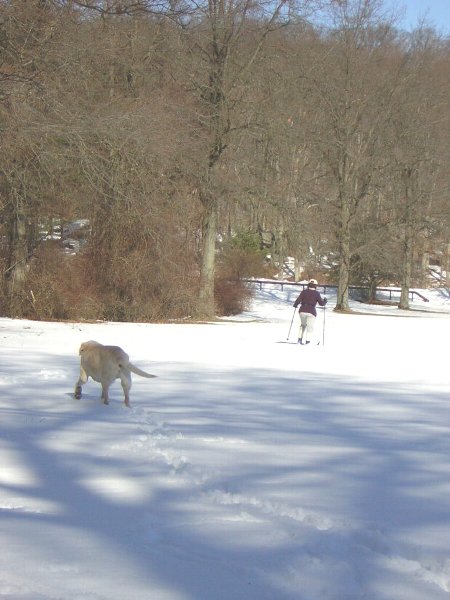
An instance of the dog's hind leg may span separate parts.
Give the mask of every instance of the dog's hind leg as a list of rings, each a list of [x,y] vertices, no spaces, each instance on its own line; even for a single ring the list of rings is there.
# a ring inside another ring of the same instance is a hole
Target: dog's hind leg
[[[130,370],[122,366],[120,373],[121,384],[123,389],[124,395],[124,402],[127,407],[130,407],[130,401],[129,392],[131,388],[132,383]]]
[[[74,394],[75,399],[81,399],[82,395],[82,385],[86,383],[88,379],[88,376],[86,372],[82,366],[80,366],[80,375],[75,387],[75,391]]]

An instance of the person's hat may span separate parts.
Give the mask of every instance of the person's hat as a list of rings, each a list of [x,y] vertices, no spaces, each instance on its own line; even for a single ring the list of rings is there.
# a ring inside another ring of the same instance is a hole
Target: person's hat
[[[312,286],[317,286],[318,284],[317,280],[313,279],[310,279],[309,284],[308,282],[308,286],[314,287]]]

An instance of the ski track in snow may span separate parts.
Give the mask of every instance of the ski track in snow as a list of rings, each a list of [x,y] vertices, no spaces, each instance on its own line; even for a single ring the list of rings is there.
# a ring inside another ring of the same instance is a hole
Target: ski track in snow
[[[242,493],[229,492],[227,482],[219,471],[210,471],[192,462],[187,451],[177,450],[177,445],[185,440],[183,434],[151,416],[145,409],[133,407],[126,412],[128,420],[138,427],[139,433],[131,443],[112,443],[110,452],[136,452],[164,465],[170,476],[181,479],[183,484],[190,489],[192,503],[197,501],[221,508],[221,513],[213,517],[213,522],[261,524],[266,532],[278,530],[281,537],[289,539],[296,549],[295,559],[287,558],[276,577],[281,599],[284,590],[288,598],[292,589],[301,585],[305,571],[316,581],[324,581],[334,573],[338,580],[345,580],[345,590],[327,589],[325,584],[316,589],[317,596],[329,600],[340,598],[354,600],[366,598],[364,583],[365,561],[378,561],[386,571],[393,570],[407,573],[415,579],[450,593],[450,559],[441,563],[428,559],[425,550],[411,545],[398,545],[389,538],[389,534],[376,529],[371,523],[355,523],[330,519],[305,508],[287,506]],[[34,585],[20,590],[5,583],[0,575],[0,596],[10,599],[17,597],[23,600],[59,599],[58,595],[48,596],[44,589],[41,596]],[[0,504],[0,513],[6,511],[44,513],[52,507],[34,508],[20,501]],[[226,451],[228,445],[246,444],[245,440],[206,436],[199,441]],[[166,533],[159,533],[157,524],[152,523],[144,529],[148,543],[164,546]],[[42,370],[31,377],[60,380],[65,375],[59,370]],[[221,556],[190,552],[190,560],[221,562]],[[74,597],[78,600],[96,600],[102,596],[88,592],[81,586]],[[78,567],[67,565],[50,567],[50,573],[75,573]],[[29,418],[27,425],[37,429],[45,418]],[[224,562],[226,569],[238,570],[241,565]],[[16,383],[16,378],[4,378],[3,385]],[[268,576],[257,567],[254,571],[261,579]],[[208,518],[201,518],[197,525],[208,522]],[[304,599],[313,600],[313,596],[304,595]],[[181,546],[178,550],[183,555],[184,551]]]
[[[131,408],[136,423],[141,427],[143,434],[135,443],[141,451],[145,445],[149,454],[162,461],[172,472],[186,480],[198,497],[212,504],[232,509],[225,519],[231,521],[265,522],[272,521],[273,525],[269,529],[279,528],[281,522],[289,531],[289,537],[301,546],[305,528],[314,531],[313,542],[302,547],[300,564],[288,566],[283,576],[285,585],[291,590],[300,571],[313,569],[316,577],[325,579],[333,569],[344,570],[347,583],[353,584],[341,591],[347,600],[367,597],[363,586],[358,583],[365,568],[361,564],[361,572],[347,573],[349,569],[348,556],[361,556],[363,562],[365,555],[370,554],[381,560],[389,571],[389,563],[394,568],[412,574],[414,578],[433,585],[445,592],[450,592],[450,558],[441,563],[428,559],[424,550],[412,545],[400,547],[389,539],[389,535],[378,530],[369,523],[357,523],[341,522],[320,516],[306,509],[290,507],[262,500],[256,497],[224,491],[228,485],[224,482],[217,488],[215,479],[220,479],[220,473],[210,473],[192,464],[186,454],[177,452],[173,447],[168,449],[161,447],[161,441],[170,441],[172,446],[184,438],[181,433],[174,431],[166,424],[156,422],[142,409]],[[226,440],[220,437],[216,440],[205,437],[204,441],[222,446]],[[329,596],[321,589],[322,597],[335,599],[336,589],[330,590]],[[341,564],[336,565],[336,556],[342,556]]]

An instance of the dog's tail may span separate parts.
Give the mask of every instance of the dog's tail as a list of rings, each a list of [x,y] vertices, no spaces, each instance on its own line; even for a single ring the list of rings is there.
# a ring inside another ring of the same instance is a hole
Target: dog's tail
[[[158,376],[151,374],[150,374],[140,369],[131,363],[127,364],[131,372],[146,378],[154,378]]]

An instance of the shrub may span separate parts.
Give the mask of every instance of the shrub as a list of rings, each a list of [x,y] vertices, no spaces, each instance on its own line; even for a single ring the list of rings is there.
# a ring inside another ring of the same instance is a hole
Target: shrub
[[[219,315],[234,315],[242,313],[243,311],[247,309],[252,297],[252,293],[248,287],[241,280],[219,279],[215,281],[215,298],[217,311]]]
[[[260,240],[258,235],[250,232],[245,232],[236,235],[224,244],[221,252],[218,257],[218,270],[219,278],[226,278],[236,280],[247,277],[257,277],[266,275],[265,256],[265,252],[260,247]]]

